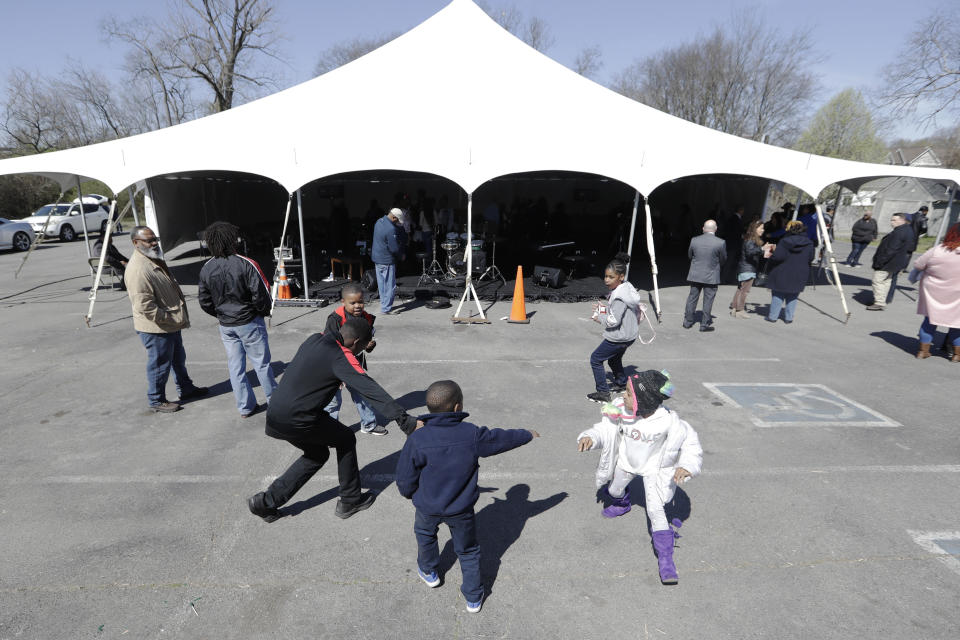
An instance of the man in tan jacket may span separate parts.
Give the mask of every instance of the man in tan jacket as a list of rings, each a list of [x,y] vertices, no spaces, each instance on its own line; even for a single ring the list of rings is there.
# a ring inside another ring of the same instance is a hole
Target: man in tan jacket
[[[147,226],[137,226],[131,232],[131,240],[135,249],[126,267],[125,280],[132,307],[134,327],[147,351],[148,406],[155,412],[171,413],[181,409],[180,403],[189,399],[206,395],[209,389],[193,385],[185,366],[185,353],[180,330],[190,327],[185,297],[161,255],[157,235]],[[172,367],[179,396],[178,402],[168,402],[165,396],[165,387]]]

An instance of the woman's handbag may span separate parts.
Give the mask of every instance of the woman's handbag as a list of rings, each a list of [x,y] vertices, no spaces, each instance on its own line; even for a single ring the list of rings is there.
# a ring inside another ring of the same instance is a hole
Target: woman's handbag
[[[754,286],[762,287],[766,285],[767,280],[768,276],[768,272],[769,262],[765,260],[762,270],[756,276],[753,285]]]

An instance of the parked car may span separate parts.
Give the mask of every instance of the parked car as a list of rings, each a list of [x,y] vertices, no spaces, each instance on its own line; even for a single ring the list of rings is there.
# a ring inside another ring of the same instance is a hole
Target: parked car
[[[35,236],[30,224],[22,221],[15,221],[0,217],[0,249],[13,249],[17,251],[26,251],[30,247],[34,240]]]
[[[71,242],[83,234],[83,223],[80,218],[81,212],[81,204],[77,198],[71,204],[47,204],[22,221],[29,224],[37,235],[44,232],[44,238],[57,237],[64,242]],[[102,195],[91,194],[83,197],[82,209],[86,224],[87,231],[91,233],[99,231],[100,235],[105,232],[109,215],[107,207],[108,199]]]

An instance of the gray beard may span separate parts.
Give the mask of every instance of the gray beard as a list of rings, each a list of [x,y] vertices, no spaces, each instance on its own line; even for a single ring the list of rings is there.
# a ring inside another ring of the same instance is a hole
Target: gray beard
[[[159,247],[152,247],[149,249],[145,249],[138,245],[136,248],[140,253],[149,258],[156,260],[162,259],[163,255]]]

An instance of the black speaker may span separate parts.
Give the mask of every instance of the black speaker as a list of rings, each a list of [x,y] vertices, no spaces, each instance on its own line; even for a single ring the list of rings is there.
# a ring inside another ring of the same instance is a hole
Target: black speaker
[[[536,265],[530,280],[535,284],[542,287],[561,288],[565,281],[565,275],[563,271],[557,268]]]

